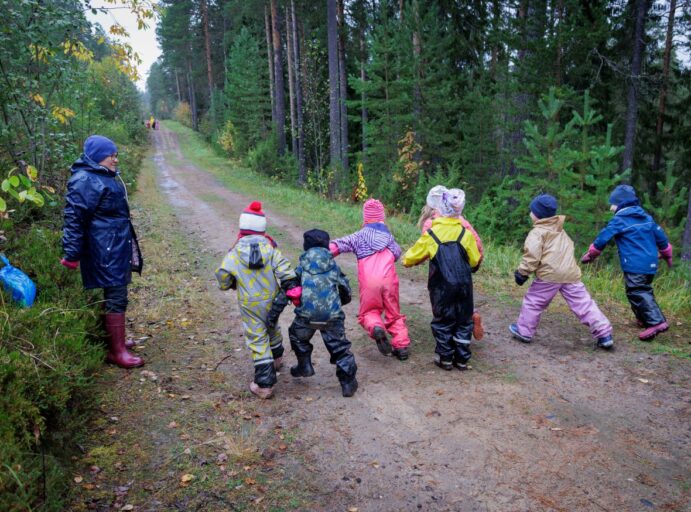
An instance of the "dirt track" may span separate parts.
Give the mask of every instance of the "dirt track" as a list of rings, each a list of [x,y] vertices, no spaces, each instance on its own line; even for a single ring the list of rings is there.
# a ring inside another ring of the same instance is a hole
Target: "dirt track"
[[[571,316],[554,310],[545,315],[537,340],[529,346],[511,340],[505,330],[517,313],[518,308],[480,297],[487,336],[474,346],[473,371],[442,372],[432,364],[433,346],[428,333],[429,309],[424,282],[401,269],[401,300],[405,314],[414,319],[412,358],[405,363],[381,356],[356,323],[357,300],[346,308],[348,337],[352,340],[359,369],[360,390],[353,399],[342,398],[335,372],[317,335],[315,341],[315,377],[295,380],[284,370],[279,377],[275,399],[257,405],[265,428],[292,429],[295,441],[280,463],[290,478],[301,480],[309,490],[309,510],[405,511],[409,510],[490,511],[591,511],[689,510],[690,418],[689,367],[683,360],[632,351],[620,340],[614,353],[594,351],[586,330]],[[153,133],[158,183],[186,227],[188,237],[205,244],[219,263],[226,251],[240,212],[253,198],[228,190],[182,155],[175,135],[164,128]],[[215,358],[244,346],[234,295],[210,291],[222,312],[214,327],[230,338],[215,348]],[[270,232],[277,235],[282,250],[295,262],[302,243],[302,231],[316,226],[296,225],[289,215],[265,205]],[[218,369],[224,373],[232,394],[242,393],[253,374],[245,349]],[[356,278],[354,258],[341,256],[337,260],[353,282]],[[287,348],[287,328],[293,314],[288,309],[281,319]],[[156,368],[157,351],[150,353],[147,368]],[[220,504],[207,504],[202,510],[228,510]],[[289,366],[295,359],[288,347],[286,357]],[[204,273],[211,283],[211,268]]]

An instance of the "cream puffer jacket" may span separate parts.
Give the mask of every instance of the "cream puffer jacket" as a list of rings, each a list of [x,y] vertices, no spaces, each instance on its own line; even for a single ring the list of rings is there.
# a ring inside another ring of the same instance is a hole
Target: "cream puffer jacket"
[[[535,271],[536,277],[544,281],[559,283],[574,283],[580,281],[581,273],[574,256],[574,243],[563,228],[565,216],[560,215],[536,220],[532,229],[525,240],[523,258],[518,268],[519,273],[528,276]]]

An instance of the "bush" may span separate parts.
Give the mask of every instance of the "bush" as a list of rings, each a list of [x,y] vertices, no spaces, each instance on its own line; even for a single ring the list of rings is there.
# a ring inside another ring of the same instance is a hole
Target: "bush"
[[[287,154],[282,157],[278,156],[277,142],[274,136],[270,137],[262,141],[254,148],[249,151],[246,160],[246,165],[256,172],[275,178],[288,181],[292,181],[296,179],[298,174],[297,163],[292,155]]]
[[[93,373],[102,366],[103,348],[89,340],[99,333],[97,307],[88,301],[77,273],[59,267],[60,247],[60,233],[49,226],[33,225],[29,231],[19,234],[14,226],[6,221],[2,229],[13,234],[4,250],[13,264],[28,274],[37,285],[37,301],[31,309],[22,309],[11,303],[8,295],[0,291],[0,444],[0,510],[26,510],[40,506],[45,510],[62,510],[61,499],[67,482],[68,452],[75,444],[75,438],[84,432],[91,401],[90,392]]]
[[[178,103],[175,109],[173,115],[174,119],[179,122],[185,126],[190,127],[192,126],[192,121],[190,105],[185,101]]]

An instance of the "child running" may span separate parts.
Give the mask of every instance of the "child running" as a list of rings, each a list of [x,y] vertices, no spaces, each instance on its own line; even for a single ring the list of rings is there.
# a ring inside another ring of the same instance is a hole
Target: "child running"
[[[296,273],[301,283],[301,295],[299,304],[295,309],[295,317],[289,329],[289,335],[291,346],[297,357],[297,365],[290,369],[292,377],[309,377],[315,374],[311,361],[313,345],[309,342],[318,329],[322,338],[331,357],[330,362],[336,365],[336,374],[341,386],[343,397],[352,397],[359,387],[356,379],[357,367],[351,348],[351,342],[346,338],[344,322],[345,316],[341,306],[351,302],[351,290],[347,279],[336,263],[329,249],[329,233],[315,228],[304,233],[303,247],[305,251],[300,257]],[[289,298],[295,298],[290,290],[287,294]]]
[[[652,284],[658,268],[658,253],[666,262],[668,267],[672,267],[673,248],[664,231],[641,206],[633,187],[629,185],[618,185],[609,197],[610,209],[616,214],[602,230],[581,259],[582,263],[590,263],[599,256],[609,242],[613,239],[617,245],[621,267],[624,274],[624,281],[626,294],[638,323],[644,330],[639,333],[639,340],[648,341],[670,328],[655,299]]]
[[[407,267],[419,264],[430,258],[428,285],[433,315],[431,326],[436,343],[435,354],[435,364],[445,370],[452,370],[454,366],[460,370],[468,369],[467,363],[471,357],[470,345],[473,328],[473,289],[471,272],[478,268],[480,257],[476,242],[469,230],[462,226],[459,216],[464,204],[464,194],[449,190],[441,195],[438,206],[440,216],[432,221],[432,225],[403,256],[403,264]]]
[[[557,200],[549,194],[543,194],[534,198],[530,204],[530,216],[534,226],[528,235],[524,243],[523,259],[514,274],[515,282],[521,287],[529,278],[530,274],[535,273],[536,277],[525,295],[517,322],[510,325],[509,330],[515,338],[524,343],[530,343],[538,327],[541,316],[559,291],[571,310],[583,324],[588,326],[597,346],[604,349],[611,349],[613,345],[611,324],[591,297],[581,281],[581,273],[574,256],[574,243],[563,228],[565,216],[556,214],[558,206]]]
[[[431,228],[433,219],[439,216],[438,208],[440,199],[444,193],[450,191],[444,185],[438,185],[429,190],[425,206],[423,206],[417,225],[423,234]],[[458,217],[461,222],[462,226],[469,230],[475,239],[480,256],[479,267],[484,257],[484,248],[480,237],[469,221],[460,214]],[[477,340],[481,340],[484,336],[484,331],[481,316],[477,310],[473,311],[473,337]],[[465,203],[465,194],[463,190],[459,189],[451,189],[453,193],[463,197],[463,207],[461,207],[461,214]]]
[[[363,228],[353,234],[332,241],[329,246],[331,253],[335,256],[344,253],[355,253],[358,263],[358,274],[360,301],[358,320],[360,324],[375,341],[380,352],[385,355],[393,355],[402,361],[408,359],[410,341],[405,316],[401,314],[399,300],[399,281],[395,265],[401,254],[401,250],[385,223],[385,210],[383,204],[375,199],[368,199],[363,206]],[[391,334],[392,338],[390,344],[386,332]]]
[[[252,202],[240,215],[239,226],[240,232],[234,246],[229,251],[215,274],[221,290],[237,289],[238,300],[247,347],[251,350],[255,373],[254,379],[249,386],[250,392],[265,400],[273,395],[273,387],[276,382],[276,370],[280,368],[284,350],[280,329],[275,326],[267,327],[266,320],[273,301],[279,291],[279,285],[288,291],[288,295],[299,293],[296,289],[299,283],[289,263],[277,248],[275,243],[266,233],[266,219],[260,202]]]

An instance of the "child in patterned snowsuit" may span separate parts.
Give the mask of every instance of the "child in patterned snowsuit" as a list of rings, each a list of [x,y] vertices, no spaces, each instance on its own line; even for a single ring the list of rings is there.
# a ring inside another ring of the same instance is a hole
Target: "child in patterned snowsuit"
[[[515,282],[521,287],[533,272],[536,276],[524,297],[517,323],[510,325],[509,329],[515,338],[525,343],[530,343],[537,329],[541,316],[556,295],[560,293],[571,310],[584,325],[588,326],[597,346],[604,349],[610,349],[613,345],[611,324],[591,297],[581,280],[581,272],[574,257],[574,244],[563,228],[565,217],[561,215],[557,216],[557,201],[552,195],[544,194],[534,198],[530,204],[530,211],[533,227],[525,240],[523,258],[514,274]]]
[[[475,239],[480,256],[479,267],[484,257],[484,248],[480,237],[477,232],[471,224],[462,214],[463,208],[465,204],[465,192],[460,189],[448,189],[442,185],[437,185],[428,192],[426,203],[422,210],[418,223],[418,227],[424,235],[432,226],[433,219],[439,216],[438,210],[440,201],[444,193],[451,193],[463,197],[463,205],[461,208],[461,212],[458,216],[462,226],[471,232]],[[473,337],[477,340],[481,340],[484,336],[484,329],[482,325],[482,318],[476,309],[473,313]]]
[[[360,301],[358,320],[360,324],[376,342],[381,353],[385,355],[394,355],[401,361],[408,359],[410,341],[404,315],[400,313],[399,294],[399,281],[394,262],[400,258],[401,250],[386,226],[384,206],[379,200],[369,199],[363,205],[363,228],[355,233],[332,241],[329,247],[334,256],[343,253],[354,252],[357,258]],[[387,331],[392,335],[390,344],[387,337]]]
[[[403,255],[403,264],[407,267],[419,264],[430,258],[428,285],[433,315],[431,326],[436,343],[435,356],[435,363],[444,370],[452,370],[454,366],[460,370],[465,370],[471,356],[470,345],[473,328],[473,289],[471,272],[476,271],[480,260],[477,244],[472,234],[463,227],[459,218],[464,202],[464,196],[447,190],[440,199],[438,211],[442,216],[433,220],[432,228],[422,235],[413,246]]]
[[[276,382],[276,369],[280,368],[283,353],[282,336],[279,328],[275,326],[267,327],[266,319],[274,299],[279,293],[281,287],[291,293],[299,284],[289,262],[283,256],[272,239],[266,235],[266,219],[259,202],[253,202],[241,214],[239,223],[240,233],[236,242],[225,257],[221,265],[216,271],[216,277],[222,290],[237,289],[239,305],[247,347],[251,350],[255,371],[254,379],[249,386],[252,393],[262,398],[270,398],[273,393],[273,387]]]
[[[610,195],[609,202],[615,215],[597,237],[581,260],[584,263],[589,263],[599,256],[609,242],[614,239],[618,249],[621,267],[623,271],[626,294],[639,325],[645,329],[638,334],[640,339],[646,341],[652,340],[658,334],[667,330],[669,326],[655,299],[652,284],[658,268],[658,256],[666,261],[668,267],[672,267],[673,249],[664,231],[641,206],[634,189],[629,185],[618,185]]]
[[[314,229],[304,233],[304,252],[301,256],[295,272],[300,280],[301,288],[300,302],[295,311],[296,316],[289,329],[289,335],[291,346],[297,357],[297,365],[289,369],[293,377],[308,377],[315,374],[311,361],[312,346],[310,340],[318,329],[322,338],[331,357],[329,361],[337,366],[336,373],[340,383],[343,397],[352,397],[359,385],[356,379],[357,366],[351,350],[351,342],[345,337],[344,314],[341,306],[351,302],[351,291],[346,277],[335,262],[329,250],[329,234],[321,230]]]

